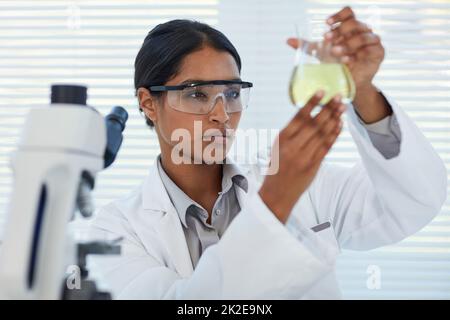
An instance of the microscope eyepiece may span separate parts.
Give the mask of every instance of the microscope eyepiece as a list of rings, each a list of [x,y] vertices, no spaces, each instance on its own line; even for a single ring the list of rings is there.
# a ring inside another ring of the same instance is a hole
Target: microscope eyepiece
[[[122,107],[121,106],[117,106],[112,109],[112,110],[106,117],[106,119],[107,123],[111,121],[115,121],[120,124],[122,132],[125,128],[125,124],[128,119],[128,114],[126,110]]]
[[[86,105],[87,97],[87,87],[79,85],[72,85],[56,84],[51,86],[51,104],[69,104]]]
[[[122,133],[125,128],[125,124],[128,119],[128,113],[123,107],[117,106],[112,109],[112,110],[105,118],[106,123],[107,135],[107,144],[106,149],[104,155],[104,167],[106,168],[111,165],[114,161],[122,143],[123,137]]]

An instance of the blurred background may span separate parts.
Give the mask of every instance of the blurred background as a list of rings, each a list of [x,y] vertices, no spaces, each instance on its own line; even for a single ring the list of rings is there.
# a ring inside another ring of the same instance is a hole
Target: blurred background
[[[133,87],[133,65],[136,54],[149,30],[159,23],[178,18],[194,19],[211,24],[226,34],[238,49],[243,61],[242,79],[254,82],[249,108],[243,116],[241,128],[281,128],[296,111],[288,99],[288,82],[293,68],[294,51],[286,45],[287,36],[295,36],[295,25],[307,17],[318,23],[347,4],[351,5],[360,19],[368,23],[381,37],[386,49],[386,58],[376,79],[376,85],[401,106],[430,140],[450,170],[450,0],[392,1],[270,0],[221,0],[101,1],[0,1],[0,239],[12,184],[10,156],[16,145],[25,116],[31,108],[49,103],[49,85],[59,82],[81,83],[89,87],[88,103],[105,114],[115,105],[125,106],[130,115],[123,144],[117,160],[112,167],[98,176],[95,192],[96,205],[100,206],[125,194],[142,181],[158,153],[158,143],[154,132],[147,128],[144,120],[139,113]],[[450,299],[450,204],[447,200],[440,215],[420,232],[395,245],[368,252],[344,252],[338,264],[338,274],[345,298],[350,299]],[[346,128],[329,156],[328,161],[350,166],[359,158],[354,144]]]

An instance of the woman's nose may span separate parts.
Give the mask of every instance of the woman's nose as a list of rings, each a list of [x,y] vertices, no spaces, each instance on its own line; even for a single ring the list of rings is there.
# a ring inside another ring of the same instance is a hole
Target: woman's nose
[[[225,123],[229,120],[229,116],[226,110],[225,104],[223,96],[220,96],[215,99],[214,103],[213,108],[210,113],[210,118],[209,116],[210,121],[213,121],[221,123]]]

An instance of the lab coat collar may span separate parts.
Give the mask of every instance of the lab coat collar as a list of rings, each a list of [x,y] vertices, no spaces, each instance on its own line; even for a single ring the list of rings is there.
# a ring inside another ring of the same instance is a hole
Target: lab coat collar
[[[165,189],[158,170],[157,164],[155,159],[155,163],[150,167],[149,172],[143,183],[142,188],[142,209],[148,210],[169,211],[172,207],[170,199]]]
[[[160,177],[172,203],[176,210],[184,227],[187,228],[187,224],[186,217],[188,209],[192,206],[195,206],[204,210],[202,206],[190,198],[184,191],[179,188],[167,174],[162,167],[160,154],[157,158],[157,166]],[[234,184],[241,188],[247,192],[248,188],[248,181],[241,169],[235,163],[225,162],[222,169],[223,169],[222,187],[220,194],[226,194]]]
[[[142,186],[142,209],[157,212],[164,212],[163,216],[154,224],[156,232],[159,234],[165,247],[173,262],[175,268],[182,277],[188,277],[192,274],[194,269],[186,240],[180,219],[175,208],[171,202],[167,192],[162,182],[156,161],[151,167],[147,176]],[[241,188],[236,188],[239,203],[245,204],[246,192]],[[250,170],[245,170],[244,172],[247,178]],[[230,158],[227,163],[233,162]],[[249,180],[249,186],[251,185]]]
[[[189,277],[193,272],[193,266],[188,247],[182,227],[181,223],[175,209],[172,204],[160,176],[156,161],[151,167],[148,174],[142,186],[142,206],[149,219],[158,218],[153,222],[155,230],[159,235],[176,270],[182,277]],[[159,219],[157,215],[151,213],[164,213]]]

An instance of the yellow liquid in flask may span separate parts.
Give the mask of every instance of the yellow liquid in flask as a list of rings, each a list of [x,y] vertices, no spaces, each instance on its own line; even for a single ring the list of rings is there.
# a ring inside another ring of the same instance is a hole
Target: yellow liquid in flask
[[[343,103],[347,103],[353,100],[355,93],[355,86],[350,73],[346,65],[337,63],[322,63],[318,64],[304,64],[295,67],[290,83],[289,92],[292,103],[301,107],[319,90],[325,90],[325,95],[320,102],[321,105],[325,104],[333,97],[337,94],[341,94]]]

